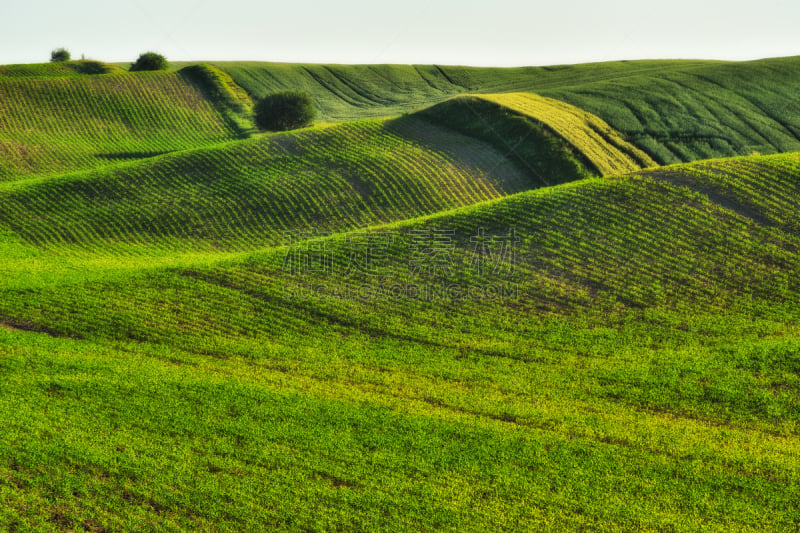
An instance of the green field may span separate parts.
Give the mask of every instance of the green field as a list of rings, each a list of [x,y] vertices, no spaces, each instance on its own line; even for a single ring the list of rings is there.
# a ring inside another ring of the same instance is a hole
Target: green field
[[[745,63],[648,61],[521,69],[250,64],[174,65],[175,72],[83,74],[68,66],[0,66],[0,146],[26,147],[0,159],[0,454],[0,531],[798,531],[800,518],[800,147],[795,76],[800,58]],[[252,100],[280,87],[308,90],[322,113],[317,126],[284,133],[257,133],[248,118]]]
[[[620,174],[658,165],[643,152],[623,139],[601,119],[582,110],[559,101],[542,97],[528,93],[510,93],[495,95],[485,95],[478,97],[509,109],[546,125],[586,157],[601,175]]]
[[[11,230],[31,244],[49,247],[61,246],[96,251],[112,248],[130,252],[131,247],[155,247],[163,251],[219,249],[243,250],[281,244],[285,231],[313,227],[326,231],[350,229],[421,216],[530,189],[532,179],[490,146],[468,137],[456,135],[419,119],[405,118],[387,121],[362,121],[295,133],[269,135],[85,173],[0,185],[4,208],[0,216],[0,228]],[[24,215],[29,212],[37,212],[36,219]]]
[[[258,98],[270,92],[290,88],[302,89],[313,95],[324,119],[334,121],[390,116],[422,108],[455,95],[467,93],[490,93],[527,91],[538,92],[554,88],[570,87],[578,83],[603,82],[707,67],[718,63],[706,61],[626,61],[612,63],[541,67],[505,68],[507,69],[424,65],[335,65],[293,64],[246,62],[214,62],[215,66],[226,72],[242,87]],[[186,64],[177,63],[173,67],[180,68]]]
[[[116,72],[98,75],[54,75],[57,71],[42,68],[30,70],[45,73],[41,76],[15,75],[20,69],[13,69],[10,75],[0,70],[0,145],[0,182],[52,175],[150,157],[160,154],[212,144],[236,138],[238,133],[227,124],[221,112],[195,88],[175,73],[130,73]]]
[[[256,96],[287,87],[301,88],[313,94],[323,116],[334,121],[393,115],[422,108],[455,95],[472,93],[533,92],[569,103],[596,115],[661,164],[683,162],[706,158],[748,155],[755,151],[766,154],[800,150],[797,137],[800,132],[800,58],[793,57],[740,63],[701,61],[641,61],[508,69],[420,66],[391,66],[288,65],[264,63],[215,63],[243,87]]]

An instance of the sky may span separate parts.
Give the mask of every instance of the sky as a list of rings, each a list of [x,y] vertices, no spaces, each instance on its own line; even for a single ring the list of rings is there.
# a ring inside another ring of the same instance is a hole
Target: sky
[[[53,49],[65,46],[74,57],[114,62],[133,62],[142,51],[157,51],[173,61],[207,61],[240,60],[320,63],[382,63],[499,66],[550,65],[628,59],[687,58],[742,60],[770,57],[800,55],[800,3],[796,0],[763,0],[758,3],[738,0],[679,0],[652,2],[645,0],[560,0],[538,1],[407,0],[403,2],[347,0],[337,2],[225,0],[4,0],[0,8],[0,64],[47,62]]]

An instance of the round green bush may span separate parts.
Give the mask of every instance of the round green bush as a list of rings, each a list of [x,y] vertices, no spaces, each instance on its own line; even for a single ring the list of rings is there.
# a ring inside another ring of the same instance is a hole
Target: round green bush
[[[168,67],[168,62],[164,56],[154,52],[147,52],[140,55],[136,62],[132,64],[129,70],[132,72],[139,71],[149,71],[166,70]]]
[[[64,48],[59,48],[51,51],[51,57],[50,62],[65,62],[70,60],[71,56],[68,50]]]
[[[312,124],[316,114],[313,100],[308,94],[300,91],[287,91],[268,95],[256,103],[255,110],[255,121],[261,129],[272,131],[284,131],[308,126]]]

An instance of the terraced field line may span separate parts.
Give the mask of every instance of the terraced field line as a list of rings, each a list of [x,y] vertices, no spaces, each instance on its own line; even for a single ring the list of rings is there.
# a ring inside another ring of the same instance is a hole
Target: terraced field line
[[[505,107],[520,114],[530,117],[547,125],[586,156],[602,175],[620,174],[658,165],[653,159],[640,149],[624,140],[620,134],[600,118],[584,110],[557,100],[529,93],[510,93],[506,94],[471,95]]]

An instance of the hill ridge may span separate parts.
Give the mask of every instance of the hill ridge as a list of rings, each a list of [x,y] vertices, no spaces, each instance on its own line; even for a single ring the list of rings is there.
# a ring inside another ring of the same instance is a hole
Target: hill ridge
[[[582,153],[595,167],[601,175],[618,174],[638,170],[645,167],[659,166],[647,154],[624,140],[621,135],[598,117],[580,109],[560,101],[529,93],[504,93],[506,94],[477,95],[477,97],[497,104],[540,121],[547,125]]]
[[[682,305],[726,305],[727,300],[739,301],[732,289],[749,278],[747,293],[773,301],[795,295],[800,286],[790,280],[789,272],[800,271],[796,256],[800,249],[800,240],[794,232],[800,227],[800,219],[794,214],[800,206],[800,182],[793,181],[793,173],[800,172],[800,153],[716,160],[650,170],[602,179],[590,179],[520,193],[439,213],[373,226],[375,234],[395,231],[399,241],[387,248],[388,257],[400,258],[414,229],[448,227],[453,230],[453,251],[465,261],[471,250],[470,237],[479,226],[495,236],[503,236],[508,229],[515,226],[528,252],[524,259],[533,263],[516,265],[529,279],[523,285],[528,296],[504,311],[510,313],[520,305],[531,305],[538,299],[566,299],[551,310],[617,308],[637,309],[676,303],[680,293]],[[292,278],[286,273],[281,274],[280,257],[292,243],[262,247],[262,251],[232,261],[234,275],[238,264],[255,270],[261,283],[267,282],[269,286],[255,291],[277,290]],[[348,236],[365,232],[363,228],[345,228],[327,238],[335,250],[334,264],[343,265],[350,261],[346,246]],[[762,211],[767,226],[719,200],[743,201],[743,195]],[[356,275],[355,281],[372,283],[379,281]],[[591,246],[598,266],[587,260]],[[769,191],[779,191],[781,200],[770,199]],[[411,280],[410,272],[406,271],[396,281]],[[714,265],[715,274],[699,270]],[[325,279],[312,275],[309,282],[321,282]],[[476,301],[459,313],[469,314]],[[628,228],[624,234],[615,234],[615,229]],[[741,181],[731,182],[730,176],[741,176]],[[258,261],[268,258],[263,270]],[[297,227],[294,231],[301,233],[309,228]],[[501,279],[491,275],[486,282]]]

